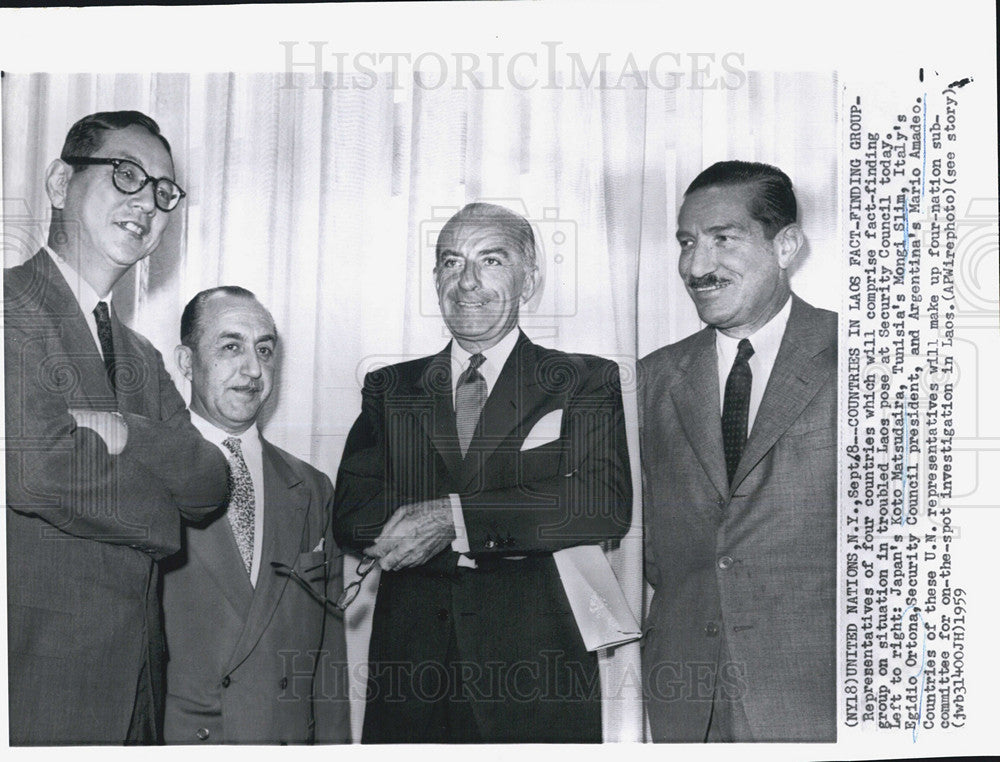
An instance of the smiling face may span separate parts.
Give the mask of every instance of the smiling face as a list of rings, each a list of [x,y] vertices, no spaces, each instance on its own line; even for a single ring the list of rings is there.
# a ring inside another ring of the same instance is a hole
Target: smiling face
[[[761,222],[749,216],[748,203],[755,188],[749,185],[707,186],[688,195],[679,212],[677,238],[681,247],[679,272],[703,322],[737,338],[748,337],[765,324],[782,308],[790,293],[787,269],[803,242],[797,224],[788,225],[769,240]]]
[[[128,195],[116,189],[112,180],[113,167],[109,165],[84,166],[75,171],[65,162],[58,160],[49,169],[47,188],[53,207],[60,210],[66,237],[57,246],[57,251],[75,264],[79,262],[80,273],[87,277],[90,272],[100,273],[99,279],[107,280],[106,274],[116,274],[111,283],[133,265],[153,252],[160,242],[169,217],[154,205],[153,183],[149,183],[137,193]],[[141,126],[131,125],[124,128],[103,130],[103,144],[92,154],[96,158],[125,158],[139,165],[152,177],[175,177],[172,159],[160,139]]]
[[[497,221],[455,216],[443,229],[437,242],[437,263],[434,273],[440,308],[446,324],[458,343],[469,352],[480,352],[492,347],[517,325],[520,304],[529,300],[534,291],[536,270],[521,250],[524,243],[511,234]]]
[[[177,359],[181,370],[192,386],[191,409],[230,434],[240,434],[255,422],[261,408],[271,394],[275,367],[276,331],[270,314],[254,298],[216,293],[203,304],[197,322],[195,348],[182,345],[177,348]]]

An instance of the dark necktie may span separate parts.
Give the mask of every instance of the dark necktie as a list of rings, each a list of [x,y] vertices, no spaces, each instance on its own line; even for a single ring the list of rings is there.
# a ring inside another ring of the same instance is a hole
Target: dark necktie
[[[230,463],[229,476],[229,503],[227,513],[236,542],[248,574],[251,572],[253,554],[255,502],[253,483],[248,467],[244,459],[240,439],[233,437],[224,439],[223,444],[234,456]]]
[[[108,303],[99,300],[93,311],[95,318],[99,342],[109,382],[113,391],[117,394],[115,376],[115,360],[112,331]]]
[[[484,378],[478,369],[486,359],[482,354],[471,355],[469,366],[460,376],[457,384],[455,397],[456,425],[459,442],[463,459],[466,454],[478,423],[481,412],[487,397],[487,386]]]
[[[741,457],[748,433],[749,406],[752,381],[752,372],[747,360],[755,353],[749,339],[741,339],[738,345],[738,351],[726,383],[722,416],[722,432],[728,482],[731,483]]]

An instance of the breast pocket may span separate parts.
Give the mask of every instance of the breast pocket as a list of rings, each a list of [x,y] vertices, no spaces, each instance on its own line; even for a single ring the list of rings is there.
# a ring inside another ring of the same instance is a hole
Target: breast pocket
[[[821,426],[802,430],[791,429],[782,437],[782,441],[795,450],[803,452],[836,448],[837,444],[837,438],[838,432],[836,426]]]
[[[299,554],[296,560],[294,568],[297,574],[308,582],[313,583],[322,584],[327,575],[327,567],[330,562],[327,558],[325,551],[312,551]]]

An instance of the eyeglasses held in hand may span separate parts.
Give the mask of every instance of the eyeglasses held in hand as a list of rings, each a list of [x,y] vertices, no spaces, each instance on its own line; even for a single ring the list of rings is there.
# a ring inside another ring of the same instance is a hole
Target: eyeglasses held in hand
[[[325,606],[329,606],[334,607],[342,611],[339,605],[339,601],[336,603],[327,598],[323,593],[319,592],[291,566],[278,561],[271,561],[270,565],[274,568],[276,573],[285,575],[294,580],[316,600]],[[308,573],[325,566],[326,561],[303,570],[303,573]]]
[[[349,584],[343,591],[338,598],[335,606],[342,611],[346,611],[348,607],[356,598],[360,591],[362,582],[367,575],[377,564],[377,559],[370,556],[365,556],[360,562],[357,567],[358,579]]]
[[[172,211],[186,194],[173,180],[166,178],[152,178],[140,165],[128,159],[69,156],[63,157],[63,161],[76,165],[113,165],[112,180],[115,188],[126,195],[133,195],[142,190],[148,183],[152,182],[154,190],[153,196],[156,207],[165,212]]]

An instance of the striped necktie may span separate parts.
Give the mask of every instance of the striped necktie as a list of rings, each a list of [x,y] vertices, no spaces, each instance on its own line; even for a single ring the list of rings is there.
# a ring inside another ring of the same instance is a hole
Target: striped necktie
[[[478,423],[481,412],[487,397],[487,387],[485,379],[478,369],[485,361],[484,355],[478,353],[471,356],[469,366],[459,377],[455,395],[456,425],[461,452],[464,459],[471,442]]]

